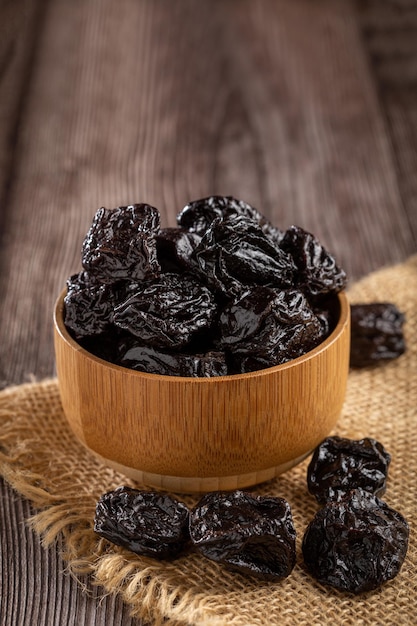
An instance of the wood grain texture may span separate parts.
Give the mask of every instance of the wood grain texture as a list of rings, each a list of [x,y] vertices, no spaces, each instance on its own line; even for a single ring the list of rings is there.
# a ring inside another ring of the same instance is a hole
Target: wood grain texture
[[[176,213],[188,200],[214,193],[234,194],[254,204],[282,228],[294,222],[316,233],[330,250],[336,253],[352,280],[378,267],[401,260],[416,250],[416,140],[414,3],[409,0],[383,3],[322,0],[179,0],[172,2],[161,0],[58,0],[24,5],[43,6],[42,23],[31,23],[33,39],[30,80],[22,80],[28,64],[15,64],[1,47],[0,61],[16,86],[25,84],[24,106],[15,107],[20,95],[12,97],[1,80],[0,156],[13,167],[2,171],[7,196],[1,207],[0,256],[0,387],[53,374],[52,306],[68,275],[79,268],[80,245],[96,208],[145,200],[159,207],[166,225],[174,225]],[[119,599],[98,600],[98,593],[85,578],[92,597],[83,594],[73,579],[66,575],[57,550],[45,550],[24,524],[31,507],[2,484],[0,621],[10,626],[97,624],[134,625]],[[17,11],[21,3],[2,2],[0,12]],[[13,134],[7,118],[2,111],[13,112]]]
[[[406,219],[413,238],[417,240],[417,50],[417,3],[413,0],[391,0],[382,6],[375,0],[367,0],[358,3],[359,19],[369,60],[376,83],[387,130],[392,143],[393,167],[398,183],[399,194]]]
[[[41,28],[45,6],[45,0],[0,0],[0,153],[0,198],[3,202],[7,201],[7,194],[13,172],[15,153],[15,141],[19,131],[19,125],[26,103],[26,95],[31,79],[31,70],[35,62],[37,43],[41,33]],[[0,226],[4,215],[4,211],[0,211]]]

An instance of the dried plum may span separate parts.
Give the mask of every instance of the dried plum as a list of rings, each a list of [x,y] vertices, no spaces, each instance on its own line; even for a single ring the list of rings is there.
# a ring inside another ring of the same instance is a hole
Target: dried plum
[[[196,333],[210,329],[216,310],[216,305],[213,295],[209,290],[190,275],[180,275],[173,273],[167,273],[161,275],[158,279],[143,286],[125,301],[117,306],[114,311],[114,322],[117,326],[126,330],[146,344],[152,347],[173,349],[182,347],[188,343]]]
[[[239,296],[249,285],[264,285],[280,287],[291,287],[294,278],[295,266],[290,255],[274,245],[257,224],[252,220],[243,216],[230,216],[224,219],[216,218],[206,232],[193,254],[197,261],[201,272],[211,288],[224,294],[229,297]]]
[[[338,499],[354,488],[360,488],[379,496],[385,492],[387,478],[391,457],[381,443],[371,438],[366,438],[359,440],[354,440],[334,436],[327,438],[315,449],[307,470],[307,482],[309,491],[313,494],[320,503]]]
[[[158,209],[146,204],[135,204],[110,210],[105,208],[99,209],[95,215],[91,226],[84,240],[82,250],[82,263],[84,268],[99,281],[112,283],[118,280],[148,280],[156,277],[160,271],[157,255],[155,235],[159,232],[160,222]]]
[[[189,526],[191,539],[195,548],[207,558],[222,563],[228,568],[266,580],[278,580],[288,576],[294,567],[296,558],[295,545],[296,536],[289,505],[283,498],[254,495],[239,490],[232,492],[212,492],[204,495],[191,512]]]
[[[218,341],[221,346],[228,347],[234,346],[256,335],[260,330],[265,319],[271,312],[275,295],[274,291],[267,287],[256,287],[245,292],[241,298],[224,306],[219,317],[219,327],[220,337]]]
[[[100,283],[90,277],[87,272],[83,271],[78,274],[72,275],[67,281],[67,292],[64,299],[65,310],[64,311],[64,321],[66,326],[74,337],[78,339],[88,336],[94,336],[105,332],[111,327],[113,319],[113,309],[115,301],[115,294],[111,287],[105,284]]]
[[[232,216],[243,216],[249,219],[268,231],[270,231],[271,237],[278,237],[278,232],[259,211],[247,203],[231,196],[219,196],[217,195],[204,198],[188,203],[177,216],[177,222],[179,226],[197,234],[203,236],[216,218],[226,218]]]
[[[351,367],[356,368],[366,367],[384,361],[395,359],[405,352],[406,346],[403,330],[405,317],[392,302],[374,302],[372,303],[351,305],[351,342],[350,363]]]
[[[185,504],[166,494],[149,491],[142,491],[128,487],[122,486],[101,496],[96,506],[94,529],[96,533],[113,543],[126,548],[140,555],[163,559],[175,557],[183,550],[189,541],[188,527],[189,517],[189,509]]]
[[[168,352],[156,349],[152,347],[133,342],[127,345],[125,349],[119,349],[119,355],[117,361],[119,365],[136,370],[154,374],[163,375],[193,377],[206,377],[228,375],[228,368],[225,353],[218,351],[213,351],[203,354],[190,354],[178,352]]]
[[[319,320],[310,307],[307,300],[300,291],[293,290],[276,290],[270,304],[270,308],[260,324],[257,332],[234,345],[232,354],[235,371],[242,373],[279,365],[302,355],[316,346],[323,340],[322,326]]]
[[[297,267],[296,285],[305,293],[314,296],[338,292],[345,288],[347,280],[345,272],[337,265],[335,260],[312,234],[297,226],[292,226],[286,231],[281,243],[281,248],[291,255]]]
[[[374,495],[360,489],[349,492],[341,501],[330,502],[318,511],[308,526],[303,539],[302,550],[305,564],[313,577],[323,584],[356,594],[375,589],[398,574],[404,561],[408,549],[409,527],[403,516]]]

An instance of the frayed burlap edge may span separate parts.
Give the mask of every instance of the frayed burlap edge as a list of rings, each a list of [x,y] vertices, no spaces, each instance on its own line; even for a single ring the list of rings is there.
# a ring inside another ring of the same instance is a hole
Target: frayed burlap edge
[[[166,564],[143,558],[111,545],[94,534],[93,523],[95,503],[100,494],[120,484],[133,484],[123,476],[105,467],[77,442],[67,427],[62,412],[56,379],[8,388],[0,394],[0,472],[13,488],[30,501],[38,512],[28,521],[48,547],[59,539],[70,570],[74,575],[89,574],[92,582],[102,586],[107,593],[118,593],[131,608],[132,614],[158,626],[211,625],[260,626],[264,624],[300,626],[336,623],[351,624],[412,624],[415,617],[417,548],[414,532],[417,462],[414,458],[417,444],[417,341],[417,255],[405,263],[378,271],[352,286],[348,293],[352,302],[380,300],[394,301],[407,315],[406,334],[408,349],[405,356],[381,367],[350,372],[345,406],[336,433],[349,436],[376,436],[394,456],[385,500],[406,515],[411,527],[409,553],[400,575],[381,589],[358,598],[327,589],[314,582],[305,570],[299,549],[296,568],[289,578],[279,583],[258,583],[226,571],[219,566],[192,553]],[[306,526],[318,507],[306,491],[305,481],[306,461],[281,477],[257,487],[253,492],[285,496],[292,506],[299,544]],[[183,500],[190,505],[196,500],[187,495]]]

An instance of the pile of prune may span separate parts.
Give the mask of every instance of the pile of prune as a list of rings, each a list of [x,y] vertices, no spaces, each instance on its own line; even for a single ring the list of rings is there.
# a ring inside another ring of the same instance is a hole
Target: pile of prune
[[[296,533],[289,503],[283,497],[261,496],[240,490],[211,492],[203,495],[192,509],[172,496],[154,491],[143,491],[127,487],[120,487],[103,495],[97,502],[94,523],[95,533],[109,541],[139,554],[159,559],[171,559],[184,555],[193,550],[231,570],[265,581],[277,581],[289,576],[296,564]],[[357,441],[334,436],[326,438],[314,451],[307,472],[307,487],[322,506],[308,525],[302,541],[302,554],[307,568],[314,578],[325,585],[356,594],[376,589],[399,573],[407,553],[410,527],[402,515],[378,497],[385,491],[390,455],[378,441],[368,438]]]
[[[403,330],[403,326],[405,322],[405,317],[392,302],[374,302],[370,303],[351,305],[351,340],[350,363],[351,367],[356,368],[366,367],[397,358],[405,352],[406,346]]]
[[[264,580],[274,581],[287,577],[295,565],[295,533],[289,504],[282,498],[255,495],[238,490],[230,492],[214,492],[204,495],[192,510],[172,496],[153,491],[142,491],[122,486],[103,495],[97,503],[93,528],[97,534],[115,544],[128,549],[138,554],[159,559],[175,558],[193,548],[205,557],[223,564],[229,569]]]
[[[389,506],[376,495],[385,492],[390,456],[378,441],[368,438],[357,441],[336,437],[329,437],[320,444],[314,453],[307,471],[308,488],[323,505],[308,526],[303,538],[302,550],[305,563],[312,576],[322,583],[339,589],[357,594],[376,589],[399,573],[407,553],[409,533],[408,523],[400,513]]]
[[[282,232],[250,205],[232,197],[215,196],[191,202],[177,215],[177,227],[161,228],[159,211],[146,203],[98,210],[82,245],[82,271],[68,278],[64,322],[71,335],[85,348],[103,359],[129,368],[151,373],[185,376],[213,376],[243,373],[284,363],[314,348],[330,334],[337,320],[338,303],[334,295],[346,287],[346,274],[314,236],[296,225]]]

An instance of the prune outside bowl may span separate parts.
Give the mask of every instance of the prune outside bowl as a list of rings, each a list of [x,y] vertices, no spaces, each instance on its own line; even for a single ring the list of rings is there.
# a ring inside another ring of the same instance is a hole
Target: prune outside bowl
[[[273,478],[303,460],[330,432],[337,422],[344,402],[349,366],[350,336],[350,307],[346,296],[343,292],[334,297],[337,311],[337,322],[330,336],[316,348],[300,357],[281,365],[245,374],[206,378],[177,377],[143,373],[109,363],[86,351],[69,334],[64,324],[64,291],[57,300],[54,312],[54,335],[57,376],[64,413],[76,437],[103,462],[136,481],[152,487],[186,493],[245,488]]]

